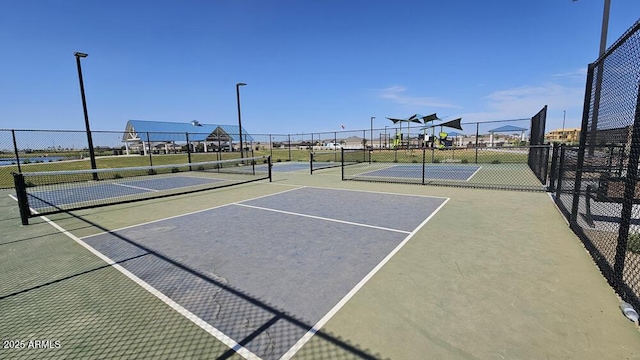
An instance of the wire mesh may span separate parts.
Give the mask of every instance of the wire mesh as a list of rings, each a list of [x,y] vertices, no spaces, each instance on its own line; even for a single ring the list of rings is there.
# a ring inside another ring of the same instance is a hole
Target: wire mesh
[[[22,213],[32,216],[55,213],[59,212],[142,200],[200,191],[246,183],[270,178],[270,160],[268,156],[250,158],[181,164],[120,168],[38,172],[26,172],[14,175],[16,189]]]
[[[636,307],[640,307],[640,210],[640,191],[637,180],[640,150],[640,22],[639,20],[594,63],[589,65],[587,80],[580,147],[561,146],[559,154],[557,176],[555,201],[569,221],[572,228],[583,242],[605,277],[622,298]]]
[[[365,181],[465,187],[520,190],[546,191],[546,178],[542,182],[531,169],[528,164],[529,152],[535,151],[546,154],[541,158],[548,161],[550,145],[537,146],[488,148],[450,148],[440,149],[432,148],[414,148],[382,150],[373,149],[369,151],[369,158],[358,162],[353,166],[344,166],[342,170],[344,180],[358,180]],[[344,161],[344,165],[354,165]]]

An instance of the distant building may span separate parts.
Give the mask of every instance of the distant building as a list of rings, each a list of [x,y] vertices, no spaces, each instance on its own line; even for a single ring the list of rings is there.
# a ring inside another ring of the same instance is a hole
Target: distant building
[[[559,129],[553,130],[546,134],[545,135],[545,140],[549,142],[558,142],[571,143],[575,143],[579,142],[580,134],[580,128],[566,128],[564,129]]]
[[[127,156],[131,151],[147,154],[148,151],[166,153],[179,150],[184,146],[189,146],[193,152],[199,144],[204,152],[225,150],[232,151],[239,149],[240,129],[237,125],[200,124],[196,119],[188,123],[133,120],[129,120],[126,125],[122,140],[125,146]],[[242,127],[243,147],[247,148],[255,139]]]

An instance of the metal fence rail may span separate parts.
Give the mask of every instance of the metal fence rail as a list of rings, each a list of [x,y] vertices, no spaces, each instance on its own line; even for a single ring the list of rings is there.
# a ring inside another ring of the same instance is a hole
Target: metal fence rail
[[[342,171],[342,180],[357,180],[364,181],[464,187],[515,190],[546,191],[547,187],[546,169],[549,163],[550,145],[540,145],[538,146],[519,146],[496,148],[454,148],[437,149],[433,148],[413,149],[370,149],[369,161],[363,161],[356,164],[345,162]],[[536,168],[544,168],[545,177],[541,180],[528,164],[531,152],[535,152],[541,164],[536,164]]]
[[[621,297],[636,308],[640,308],[640,195],[638,180],[638,169],[640,149],[640,22],[639,20],[595,62],[589,65],[588,70],[580,142],[580,147],[562,146],[554,152],[549,188],[555,191],[555,202],[568,220],[572,229],[580,238],[607,280]]]

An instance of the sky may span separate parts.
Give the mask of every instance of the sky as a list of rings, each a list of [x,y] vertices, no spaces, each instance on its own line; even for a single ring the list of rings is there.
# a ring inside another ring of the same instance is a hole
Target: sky
[[[561,127],[566,113],[565,127],[580,127],[587,65],[598,57],[604,0],[393,0],[251,0],[150,1],[0,0],[0,129],[85,129],[74,51],[90,54],[81,61],[91,130],[123,130],[128,119],[217,124],[237,124],[236,82],[248,84],[240,89],[243,127],[253,134],[282,134],[369,129],[373,116],[375,129],[392,123],[384,118],[436,113],[443,118],[463,117],[463,122],[529,118],[548,104],[547,131]],[[640,18],[639,0],[612,0],[607,43],[608,47]]]

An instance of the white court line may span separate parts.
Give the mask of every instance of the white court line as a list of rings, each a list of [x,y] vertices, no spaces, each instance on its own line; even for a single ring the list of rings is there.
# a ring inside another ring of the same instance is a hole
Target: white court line
[[[178,218],[185,216],[191,215],[216,209],[236,204],[237,203],[229,203],[191,212],[159,219],[119,228],[109,231],[102,232],[82,237],[84,239],[108,233],[111,233],[128,229],[146,225],[162,221]],[[263,198],[296,190],[303,188],[305,186],[290,189],[272,194],[264,195],[240,201],[241,202],[255,200]]]
[[[136,283],[170,307],[179,313],[199,327],[223,343],[243,357],[247,359],[261,359],[259,357],[238,343],[222,332],[177,303],[170,298],[111,259],[83,241],[68,231],[45,216],[40,216],[40,218],[80,245],[118,271]],[[36,210],[30,209],[34,214],[38,214]],[[8,195],[16,200],[14,196]]]
[[[153,189],[141,187],[130,185],[118,183],[112,183],[112,185],[114,185],[126,187],[131,188],[148,191],[155,192],[159,192],[160,190]]]
[[[471,175],[470,177],[465,180],[466,181],[468,181],[476,175],[482,168],[482,166],[479,166],[477,170],[472,174]]]
[[[410,232],[402,230],[388,228],[358,223],[329,218],[298,213],[268,208],[238,203],[233,204],[236,205],[256,209],[292,215],[298,216],[339,223],[364,227],[400,233],[409,234]]]
[[[368,282],[408,241],[437,213],[445,206],[449,199],[447,199],[395,248],[351,290],[319,321],[279,359],[282,360],[290,360],[313,336]]]
[[[558,205],[555,201],[555,199],[552,193],[551,192],[547,192],[548,195],[552,203],[567,225],[570,227],[570,224],[568,220],[564,215],[564,214],[561,210]]]

